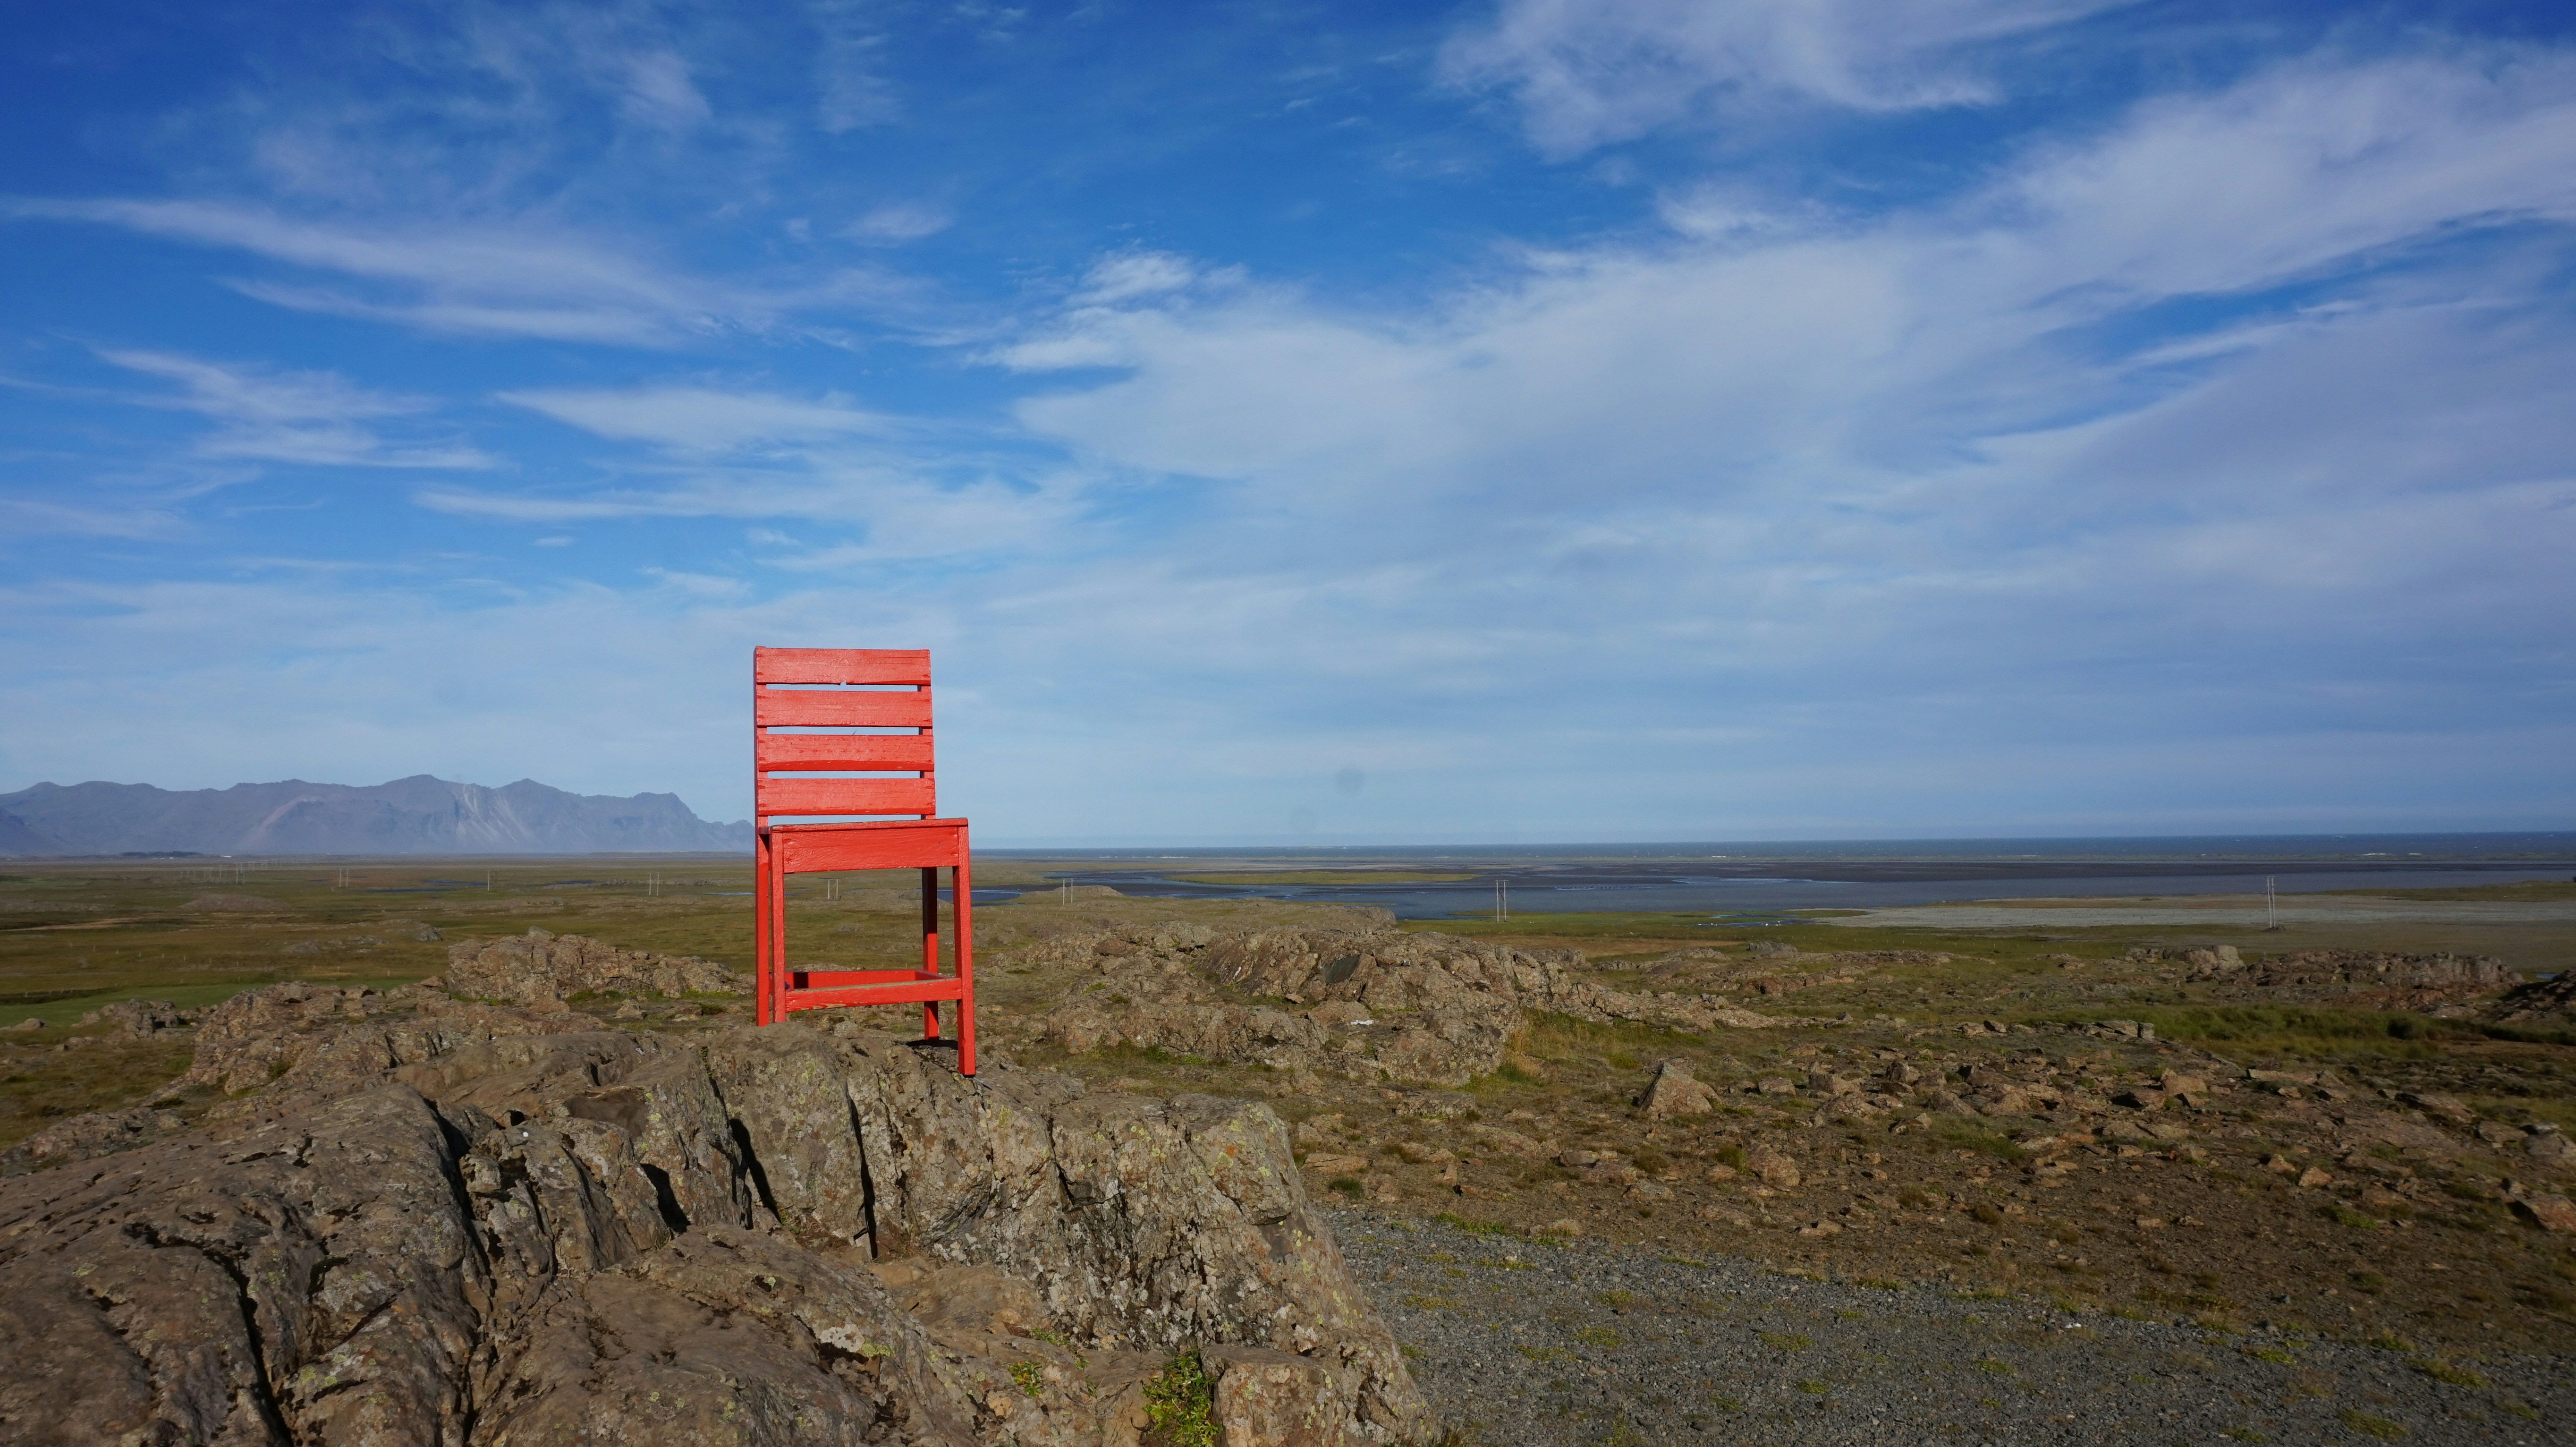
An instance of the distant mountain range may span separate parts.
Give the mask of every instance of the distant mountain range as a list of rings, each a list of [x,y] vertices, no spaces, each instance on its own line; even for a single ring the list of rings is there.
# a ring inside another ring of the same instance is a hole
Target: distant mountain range
[[[753,838],[750,824],[701,821],[675,794],[649,793],[626,797],[576,795],[526,779],[497,789],[421,775],[372,786],[320,784],[297,780],[175,792],[148,785],[89,782],[65,787],[46,782],[0,797],[0,857],[186,853],[213,855],[369,855],[566,854],[626,852],[748,852]]]

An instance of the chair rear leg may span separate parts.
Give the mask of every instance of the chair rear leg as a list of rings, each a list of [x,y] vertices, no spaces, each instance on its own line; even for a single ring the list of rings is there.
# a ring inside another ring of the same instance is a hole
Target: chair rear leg
[[[939,917],[937,881],[938,869],[933,867],[921,869],[923,952],[922,971],[932,974],[939,972]],[[937,1001],[924,1002],[924,1039],[935,1040],[942,1036]]]

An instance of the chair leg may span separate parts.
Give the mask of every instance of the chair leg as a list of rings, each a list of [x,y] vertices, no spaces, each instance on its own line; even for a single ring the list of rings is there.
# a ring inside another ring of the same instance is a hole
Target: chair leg
[[[761,898],[767,903],[770,915],[769,941],[770,945],[769,998],[772,1020],[783,1023],[789,1013],[786,1008],[789,983],[787,925],[784,888],[785,871],[783,857],[773,848],[765,879],[761,883]]]
[[[937,894],[938,869],[934,867],[921,869],[923,962],[920,970],[934,975],[939,972],[939,912]],[[924,1002],[924,1040],[940,1039],[941,1030],[937,1001]]]
[[[956,972],[964,987],[957,1004],[960,1075],[971,1077],[976,1073],[972,949],[970,869],[963,848],[953,869],[955,937],[954,952]]]
[[[760,1026],[773,1024],[770,951],[770,921],[767,903],[767,882],[772,846],[765,834],[756,835],[754,853],[754,877],[755,1023]]]

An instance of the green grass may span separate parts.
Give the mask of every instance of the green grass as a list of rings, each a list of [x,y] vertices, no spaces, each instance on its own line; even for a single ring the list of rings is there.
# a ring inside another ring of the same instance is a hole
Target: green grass
[[[2440,1358],[2424,1358],[2409,1363],[2413,1369],[2432,1379],[2452,1385],[2473,1388],[2484,1388],[2488,1383],[2482,1375],[2472,1370]]]
[[[2214,1006],[2137,1004],[2110,1009],[2060,1010],[2013,1018],[2074,1023],[2114,1017],[2136,1019],[2153,1025],[2160,1038],[2208,1047],[2233,1058],[2290,1057],[2317,1059],[2357,1055],[2428,1060],[2441,1054],[2437,1042],[2487,1040],[2576,1046],[2576,1031],[2526,1028],[2468,1020],[2449,1020],[2411,1013],[2300,1006]]]
[[[2347,1429],[2381,1441],[2394,1441],[2403,1439],[2408,1435],[2407,1430],[2399,1423],[2355,1410],[2347,1407],[2339,1413],[2339,1420]]]
[[[1171,1359],[1144,1388],[1149,1425],[1162,1447],[1219,1447],[1223,1433],[1213,1414],[1214,1383],[1195,1348]]]
[[[11,1050],[0,1067],[0,1148],[10,1145],[69,1117],[95,1111],[125,1109],[156,1097],[187,1070],[193,1055],[192,1035],[139,1037],[98,1036],[98,1043],[69,1052]]]

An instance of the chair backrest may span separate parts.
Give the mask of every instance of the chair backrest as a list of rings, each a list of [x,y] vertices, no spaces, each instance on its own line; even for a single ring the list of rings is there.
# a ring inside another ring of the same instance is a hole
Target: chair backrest
[[[929,653],[925,650],[838,650],[759,647],[754,650],[755,815],[758,825],[781,816],[930,816],[936,813]],[[878,777],[816,777],[836,773],[871,773]]]

